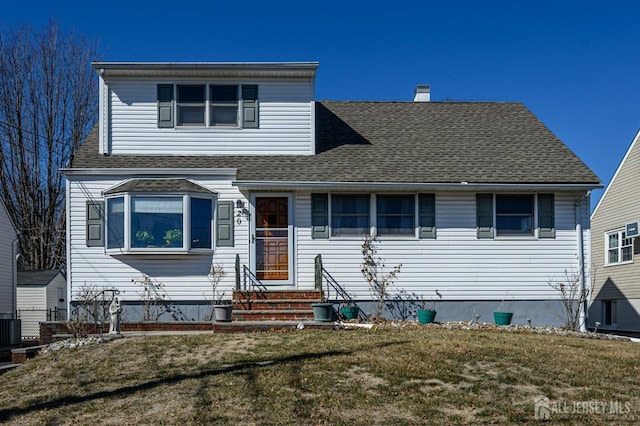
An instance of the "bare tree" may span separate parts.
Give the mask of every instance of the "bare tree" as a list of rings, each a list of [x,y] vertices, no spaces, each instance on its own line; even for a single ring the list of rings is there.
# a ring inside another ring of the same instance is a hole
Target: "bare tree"
[[[91,60],[98,60],[98,45],[72,33],[62,34],[56,22],[51,21],[44,31],[36,32],[24,24],[13,30],[3,30],[0,35],[0,191],[12,219],[19,230],[20,253],[19,268],[25,270],[58,268],[65,262],[65,242],[64,183],[59,169],[65,166],[91,129],[97,117],[97,79],[90,66]]]

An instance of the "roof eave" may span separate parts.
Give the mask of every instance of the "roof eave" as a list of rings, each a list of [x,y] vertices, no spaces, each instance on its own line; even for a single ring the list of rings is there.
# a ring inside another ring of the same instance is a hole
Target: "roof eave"
[[[314,78],[319,64],[318,62],[92,62],[91,66],[104,78],[140,77],[167,78],[271,78]]]
[[[299,181],[259,181],[238,180],[231,182],[235,186],[245,189],[265,189],[269,188],[286,189],[313,189],[356,190],[372,189],[377,190],[433,190],[444,191],[448,190],[481,191],[503,190],[518,191],[539,191],[562,190],[571,191],[575,190],[586,191],[602,188],[602,184],[588,183],[470,183],[466,182],[454,183],[442,183],[416,182],[412,183],[386,182],[321,182]]]

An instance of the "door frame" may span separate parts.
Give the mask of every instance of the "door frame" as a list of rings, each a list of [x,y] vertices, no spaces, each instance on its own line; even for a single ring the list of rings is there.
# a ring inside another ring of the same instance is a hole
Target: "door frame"
[[[294,233],[294,194],[291,192],[257,192],[250,194],[249,201],[250,212],[251,216],[249,234],[249,260],[250,258],[249,266],[252,273],[256,274],[256,223],[255,223],[257,216],[255,207],[256,205],[256,198],[269,198],[286,197],[288,201],[288,224],[287,228],[288,232],[288,280],[260,280],[261,283],[269,287],[283,287],[290,288],[295,285],[294,254],[295,254]]]

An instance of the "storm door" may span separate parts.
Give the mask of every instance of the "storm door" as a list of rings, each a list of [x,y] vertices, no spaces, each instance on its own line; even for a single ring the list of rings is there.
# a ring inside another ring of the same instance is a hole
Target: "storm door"
[[[258,280],[267,285],[287,285],[293,283],[291,270],[292,260],[292,243],[291,239],[292,226],[290,200],[290,196],[285,195],[281,196],[255,196],[254,201],[254,230],[252,241],[254,248],[254,272]]]

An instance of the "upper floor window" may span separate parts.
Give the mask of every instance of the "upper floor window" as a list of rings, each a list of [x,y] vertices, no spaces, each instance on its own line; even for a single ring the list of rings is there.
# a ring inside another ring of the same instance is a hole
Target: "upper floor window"
[[[177,88],[178,102],[177,100],[178,118],[178,125],[183,125],[187,126],[194,125],[205,125],[205,85],[179,85]]]
[[[228,125],[236,126],[238,123],[238,85],[211,85],[210,106],[210,122],[211,126]]]
[[[158,128],[174,128],[174,115],[177,126],[217,127],[221,126],[241,128],[257,128],[259,123],[258,96],[258,86],[247,84],[226,84],[222,85],[214,84],[158,84]],[[174,86],[176,96],[174,101]]]
[[[606,260],[606,265],[612,265],[633,262],[633,238],[627,238],[624,230],[617,230],[606,233],[606,247],[607,251]]]

